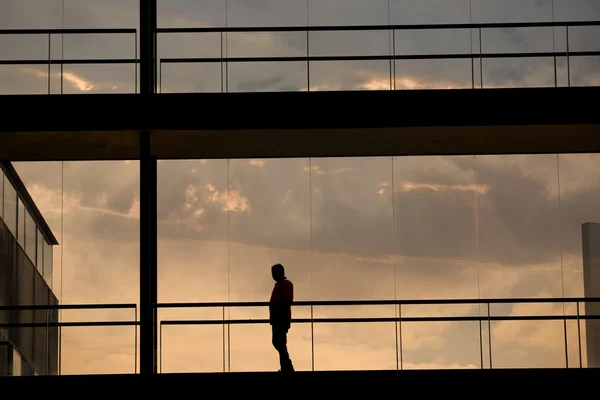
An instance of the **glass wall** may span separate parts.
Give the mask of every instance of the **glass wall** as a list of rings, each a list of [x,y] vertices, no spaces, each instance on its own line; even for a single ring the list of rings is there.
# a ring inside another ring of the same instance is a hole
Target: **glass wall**
[[[375,306],[315,306],[311,311],[314,318],[483,317],[482,321],[332,323],[294,324],[289,337],[292,358],[298,370],[382,369],[517,368],[579,366],[579,340],[585,364],[586,339],[576,322],[504,320],[488,323],[487,317],[558,316],[576,312],[574,305],[558,303],[519,303],[519,299],[583,297],[582,223],[600,221],[594,202],[598,186],[597,156],[583,154],[553,155],[476,156],[164,161],[159,162],[159,302],[267,301],[271,290],[270,266],[281,261],[295,286],[296,300],[388,300],[515,299],[504,304],[431,305]],[[200,325],[168,325],[168,320],[231,319],[235,320],[268,318],[267,308],[242,308],[203,310],[160,310],[162,372],[276,370],[278,359],[271,345],[268,324]],[[294,318],[310,318],[310,307],[295,307]]]

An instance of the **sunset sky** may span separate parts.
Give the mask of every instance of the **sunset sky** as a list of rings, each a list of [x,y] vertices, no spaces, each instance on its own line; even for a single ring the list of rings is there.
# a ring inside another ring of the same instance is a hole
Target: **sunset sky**
[[[340,300],[582,296],[581,223],[600,222],[600,155],[544,155],[309,159],[160,161],[158,170],[159,302],[267,301],[273,285],[269,268],[281,261],[295,286],[297,300]],[[55,251],[54,289],[63,304],[139,302],[139,164],[133,161],[14,163],[19,174],[60,242]],[[471,14],[467,1],[393,0],[389,1],[323,0],[306,3],[293,0],[228,0],[228,25],[302,25],[309,24],[358,24],[527,21],[553,20],[551,1],[474,1]],[[79,0],[52,0],[4,0],[0,10],[0,28],[138,27],[137,1]],[[393,324],[332,324],[314,326],[315,369],[396,369],[396,330]],[[404,368],[480,368],[479,324],[463,323],[407,323],[402,326],[402,364]],[[493,367],[563,367],[565,362],[562,322],[499,322],[492,324]],[[134,328],[63,328],[63,373],[134,372]],[[162,337],[162,368],[163,372],[223,371],[223,329],[219,326],[166,327]],[[311,66],[311,89],[389,89],[389,63],[365,62]],[[305,62],[298,65],[230,65],[229,91],[302,90],[307,87]],[[470,61],[429,61],[396,64],[396,88],[463,87],[471,85]],[[231,327],[231,371],[278,370],[268,325]],[[64,93],[133,92],[133,65],[64,67]],[[225,2],[220,0],[160,0],[159,26],[225,26]],[[484,61],[484,83],[495,86],[554,85],[553,61],[522,61]],[[53,58],[133,57],[134,39],[125,35],[107,38],[76,37],[55,38],[52,43]],[[232,35],[228,37],[228,56],[297,55],[306,51],[304,34]],[[389,54],[388,33],[360,34],[315,33],[310,46],[314,54]],[[162,91],[221,91],[220,66],[165,66],[162,79]],[[470,52],[469,32],[412,33],[396,38],[397,53]],[[552,30],[500,30],[484,35],[484,51],[552,51]],[[0,93],[47,93],[47,67],[0,66]],[[219,56],[219,36],[173,36],[159,39],[159,57]],[[0,37],[0,58],[46,58],[47,38]],[[554,0],[554,20],[600,19],[600,3],[594,1]],[[311,369],[311,333],[309,325],[296,325],[290,332],[290,352],[297,370]],[[403,307],[403,316],[476,315],[477,306]],[[571,60],[572,84],[599,83],[598,60]],[[391,307],[317,309],[314,316],[395,316]],[[119,311],[63,312],[63,320],[133,320],[133,312]],[[496,314],[563,314],[562,304],[492,307]],[[587,28],[571,32],[571,50],[600,50],[599,30]],[[160,310],[160,319],[222,318],[222,310]],[[568,323],[569,366],[579,366],[576,325]],[[230,318],[264,318],[267,310],[232,309]],[[59,67],[52,69],[51,93],[60,93]],[[489,366],[488,331],[484,325],[484,366]],[[559,84],[566,84],[565,62],[559,62]],[[565,38],[557,31],[555,45],[560,50]],[[294,317],[309,317],[307,310],[297,309]]]

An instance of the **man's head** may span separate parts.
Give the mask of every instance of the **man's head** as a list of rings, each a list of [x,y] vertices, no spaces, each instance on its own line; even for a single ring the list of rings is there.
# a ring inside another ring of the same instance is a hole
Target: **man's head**
[[[276,264],[272,266],[271,270],[273,279],[277,282],[278,282],[284,279],[285,275],[284,267],[280,264]]]

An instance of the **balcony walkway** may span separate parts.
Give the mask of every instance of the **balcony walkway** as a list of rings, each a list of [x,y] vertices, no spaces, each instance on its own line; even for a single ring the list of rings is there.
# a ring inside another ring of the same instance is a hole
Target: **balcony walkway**
[[[183,384],[206,385],[220,385],[249,383],[264,384],[290,384],[299,385],[319,383],[338,384],[391,384],[402,385],[402,388],[413,387],[427,388],[427,392],[441,387],[447,389],[455,388],[465,392],[470,388],[495,392],[507,383],[512,390],[520,393],[525,389],[532,389],[539,393],[543,388],[561,389],[574,384],[577,389],[585,390],[586,386],[594,385],[599,372],[595,369],[484,369],[480,370],[416,370],[394,371],[339,371],[297,372],[293,374],[283,374],[275,372],[219,373],[187,373],[159,374],[149,377],[141,375],[82,375],[60,376],[10,377],[0,378],[1,384],[28,384],[32,383],[49,384],[53,383],[98,385],[143,384],[155,384],[178,385]]]
[[[3,111],[3,121],[0,125],[0,158],[14,161],[37,160],[98,160],[139,158],[139,131],[152,131],[152,151],[159,159],[357,156],[491,154],[574,152],[600,152],[600,116],[594,99],[600,97],[600,87],[574,88],[484,89],[334,92],[234,93],[163,94],[147,96],[132,94],[82,95],[0,95],[0,107]]]

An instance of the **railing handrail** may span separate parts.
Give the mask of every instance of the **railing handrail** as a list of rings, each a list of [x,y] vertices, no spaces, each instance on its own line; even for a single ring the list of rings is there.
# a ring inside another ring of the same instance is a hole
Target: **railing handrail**
[[[529,303],[593,303],[600,302],[600,298],[573,297],[571,298],[500,298],[478,299],[434,299],[420,300],[416,299],[410,300],[351,300],[317,301],[293,301],[290,306],[306,307],[311,306],[348,306],[371,305],[446,305],[469,304],[506,304]],[[266,301],[259,302],[187,302],[155,303],[154,308],[212,308],[223,307],[227,308],[234,307],[264,307],[269,306],[270,302]]]
[[[596,20],[573,20],[571,21],[525,22],[517,22],[501,23],[497,22],[481,23],[452,23],[430,24],[381,24],[359,25],[306,25],[284,26],[249,26],[205,27],[169,27],[157,28],[156,33],[220,33],[281,32],[307,32],[330,31],[364,31],[387,30],[436,30],[459,29],[490,29],[515,28],[570,27],[600,26],[600,21]]]
[[[0,306],[0,311],[32,310],[65,310],[88,309],[137,309],[137,304],[133,303],[110,303],[108,304],[67,304],[45,305],[20,305],[4,306]]]
[[[523,58],[581,57],[600,56],[600,51],[552,51],[550,52],[513,52],[481,53],[477,52],[469,53],[443,53],[421,54],[352,55],[332,56],[325,56],[321,55],[311,56],[238,57],[188,57],[160,58],[159,63],[164,64],[189,63],[233,63],[262,62],[307,62],[330,61],[365,61],[412,60],[473,59],[483,58],[488,59]],[[0,65],[70,65],[111,64],[129,64],[140,63],[140,59],[130,58],[113,58],[89,59],[0,59]]]
[[[329,318],[302,318],[292,319],[292,324],[303,323],[381,323],[404,322],[472,322],[497,321],[547,321],[556,320],[560,321],[573,320],[600,320],[600,315],[541,315],[493,316],[481,315],[479,316],[460,316],[438,317],[366,317],[346,318],[342,317],[338,318],[333,317]],[[219,319],[161,320],[159,325],[237,325],[260,324],[266,324],[270,323],[269,319]]]
[[[41,34],[45,35],[60,34],[120,34],[137,33],[137,28],[69,28],[65,29],[57,28],[32,28],[30,29],[0,29],[0,35],[28,35]]]

